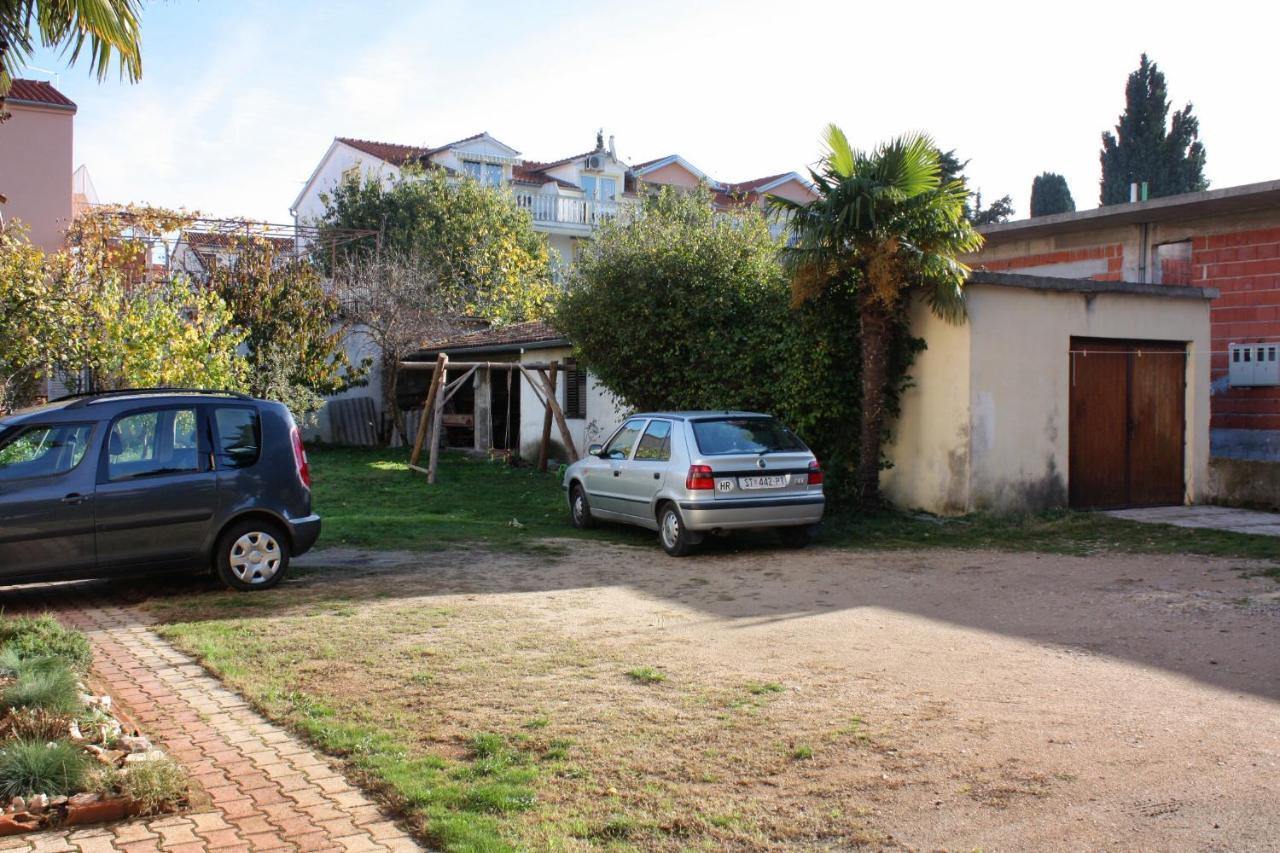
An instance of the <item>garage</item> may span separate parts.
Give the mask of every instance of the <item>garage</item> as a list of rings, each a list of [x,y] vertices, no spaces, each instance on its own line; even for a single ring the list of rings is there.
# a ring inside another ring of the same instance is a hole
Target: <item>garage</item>
[[[1209,449],[1210,302],[1217,292],[1207,288],[973,271],[966,287],[967,321],[956,325],[937,318],[922,300],[911,306],[911,330],[928,344],[915,361],[886,452],[892,466],[882,474],[881,487],[896,505],[947,515],[975,512],[1020,513],[1065,507],[1092,509],[1196,503],[1207,494]]]
[[[1078,509],[1091,509],[1182,504],[1185,500],[1184,460],[1187,347],[1186,343],[1072,338],[1070,351],[1069,506]]]

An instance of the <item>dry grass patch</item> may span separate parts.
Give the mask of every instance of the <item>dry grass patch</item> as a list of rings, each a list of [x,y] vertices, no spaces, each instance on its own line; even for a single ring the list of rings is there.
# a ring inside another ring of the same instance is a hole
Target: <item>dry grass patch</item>
[[[876,777],[879,759],[870,741],[840,733],[854,709],[831,709],[800,701],[779,682],[682,669],[678,662],[635,667],[636,660],[654,659],[642,643],[596,643],[562,632],[542,618],[541,603],[516,595],[371,598],[362,578],[336,583],[328,577],[325,586],[307,583],[283,596],[258,596],[250,614],[227,619],[222,593],[165,601],[154,609],[170,623],[161,632],[255,702],[267,715],[290,726],[330,753],[342,756],[363,785],[382,792],[415,822],[425,841],[452,849],[565,848],[621,843],[663,848],[857,842],[868,838],[858,776]],[[395,585],[402,578],[383,575],[381,583]]]

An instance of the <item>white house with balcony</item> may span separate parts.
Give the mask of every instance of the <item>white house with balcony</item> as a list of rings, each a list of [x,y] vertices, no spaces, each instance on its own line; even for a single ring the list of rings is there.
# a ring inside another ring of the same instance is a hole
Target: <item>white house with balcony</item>
[[[396,144],[344,137],[335,138],[295,199],[291,211],[297,224],[313,224],[325,215],[323,196],[347,176],[376,176],[391,183],[407,164],[435,167],[511,192],[519,206],[530,212],[535,230],[545,234],[561,265],[569,265],[577,257],[577,242],[590,238],[596,227],[637,201],[639,184],[690,188],[704,182],[713,192],[716,207],[726,209],[746,205],[763,205],[770,194],[805,202],[815,197],[812,187],[795,171],[734,183],[715,180],[676,153],[631,166],[617,158],[611,136],[607,143],[601,131],[592,150],[552,161],[525,160],[519,151],[484,132],[440,146]],[[542,416],[532,408],[536,401],[530,389],[495,385],[478,375],[474,391],[466,399],[473,412],[458,412],[459,425],[470,416],[471,430],[457,425],[451,437],[474,449],[527,449],[533,430],[529,423],[519,430],[520,420],[537,420]],[[576,438],[591,439],[622,417],[618,404],[566,360],[566,382],[560,386],[561,402]],[[482,333],[437,344],[435,351],[491,351],[494,358],[521,359],[525,351],[548,347],[554,337],[557,357],[568,359],[571,346],[538,322],[502,331],[500,346]],[[356,398],[368,413],[360,417],[382,418],[382,413],[369,406],[380,406],[379,377],[374,373],[367,386],[346,391],[339,399]],[[324,440],[337,440],[331,422],[330,405],[321,414],[318,434]],[[348,341],[349,355],[355,360],[376,355],[356,340]],[[502,429],[490,419],[498,411],[505,412]],[[518,387],[523,382],[518,373],[511,378]]]

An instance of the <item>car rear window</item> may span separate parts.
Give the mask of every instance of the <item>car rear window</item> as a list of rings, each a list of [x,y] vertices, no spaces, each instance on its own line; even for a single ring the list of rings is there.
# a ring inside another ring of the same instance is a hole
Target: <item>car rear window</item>
[[[780,422],[772,418],[731,417],[718,419],[693,421],[693,430],[700,452],[704,455],[756,454],[807,450],[806,446],[788,429]]]
[[[215,418],[218,437],[218,463],[220,467],[232,469],[246,468],[256,463],[260,454],[261,432],[258,414],[254,409],[241,407],[215,409]]]

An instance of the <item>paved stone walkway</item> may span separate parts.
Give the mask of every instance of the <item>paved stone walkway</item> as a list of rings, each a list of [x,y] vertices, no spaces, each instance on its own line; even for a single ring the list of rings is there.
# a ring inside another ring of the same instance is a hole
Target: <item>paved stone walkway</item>
[[[1233,532],[1280,537],[1280,513],[1273,513],[1242,509],[1204,505],[1131,509],[1111,511],[1109,515],[1119,518],[1142,522],[1174,525],[1182,527],[1214,529]]]
[[[139,728],[183,764],[208,797],[198,797],[206,804],[184,814],[107,826],[44,832],[0,840],[0,850],[61,851],[203,851],[207,850],[404,851],[421,849],[363,793],[349,784],[333,763],[254,711],[247,703],[150,630],[146,615],[133,607],[117,605],[97,595],[102,585],[62,584],[16,590],[0,588],[0,600],[6,613],[47,610],[90,636],[95,652],[94,676]]]

